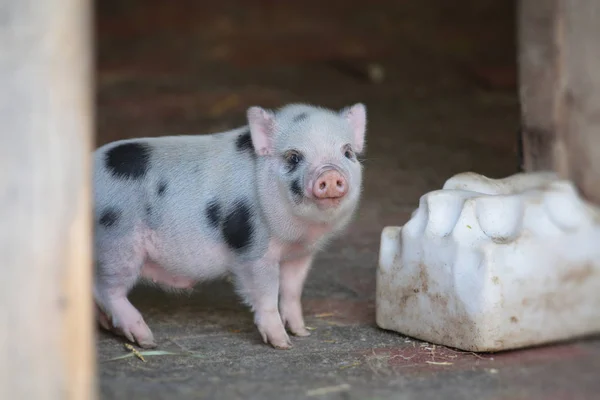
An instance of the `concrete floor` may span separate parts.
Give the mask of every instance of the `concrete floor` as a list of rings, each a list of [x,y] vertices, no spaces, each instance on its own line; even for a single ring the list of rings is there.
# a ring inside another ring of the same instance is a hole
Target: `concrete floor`
[[[246,107],[256,104],[271,108],[293,101],[304,101],[337,108],[360,100],[368,106],[369,126],[364,198],[358,217],[347,233],[318,257],[304,292],[305,321],[314,329],[309,338],[293,338],[294,349],[287,351],[274,350],[261,342],[248,310],[240,304],[226,281],[200,285],[191,296],[172,296],[150,288],[137,287],[131,297],[154,332],[159,348],[179,354],[148,357],[146,364],[134,358],[111,360],[128,352],[119,338],[99,331],[97,341],[101,397],[105,399],[187,399],[210,398],[273,399],[317,398],[322,399],[593,399],[600,390],[600,340],[594,339],[494,355],[465,353],[421,342],[378,329],[374,322],[375,271],[382,227],[404,224],[423,193],[440,187],[451,174],[471,170],[497,178],[517,171],[516,140],[518,105],[515,87],[513,17],[510,2],[464,1],[425,0],[418,2],[377,1],[372,8],[351,7],[332,0],[327,6],[315,6],[315,1],[299,2],[292,11],[271,1],[249,2],[226,0],[209,6],[188,1],[175,2],[106,0],[98,8],[98,145],[120,138],[217,131],[241,125]],[[367,61],[381,62],[387,75],[383,84],[371,84],[358,72]],[[449,365],[428,364],[445,360]]]

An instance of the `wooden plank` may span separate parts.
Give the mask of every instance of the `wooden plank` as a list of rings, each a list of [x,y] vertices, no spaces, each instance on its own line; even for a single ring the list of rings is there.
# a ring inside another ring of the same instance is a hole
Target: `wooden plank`
[[[518,17],[518,36],[519,92],[521,104],[521,134],[523,158],[523,167],[524,171],[551,170],[553,166],[553,156],[555,140],[557,119],[555,114],[558,76],[559,72],[557,59],[559,50],[556,41],[557,14],[560,0],[521,0],[519,4]]]
[[[600,3],[596,0],[520,0],[519,13],[519,78],[522,113],[522,144],[524,171],[556,170],[562,178],[572,179],[583,197],[592,202],[600,205],[600,114],[600,47],[597,42],[600,35]]]
[[[90,182],[93,120],[91,24],[91,4],[89,0],[3,1],[0,13],[0,84],[2,91],[0,98],[0,188],[0,264],[2,271],[0,282],[0,313],[2,324],[0,331],[0,399],[95,399],[95,360],[93,342],[94,331],[91,292],[91,189]]]
[[[559,54],[559,68],[561,75],[558,84],[559,101],[556,112],[558,117],[557,130],[558,139],[556,149],[555,168],[561,176],[573,180],[583,197],[600,206],[600,32],[600,2],[596,0],[561,0],[557,30],[559,39],[558,44],[561,50]]]

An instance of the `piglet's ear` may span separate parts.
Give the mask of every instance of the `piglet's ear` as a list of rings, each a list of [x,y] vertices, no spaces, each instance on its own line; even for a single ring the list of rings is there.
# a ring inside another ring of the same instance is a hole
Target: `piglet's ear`
[[[247,112],[247,117],[251,133],[252,143],[257,154],[263,156],[272,154],[273,150],[273,138],[275,130],[275,117],[273,113],[262,108],[254,106],[256,107],[250,107]]]
[[[366,125],[366,108],[363,103],[358,103],[344,109],[340,112],[341,116],[348,121],[352,129],[354,142],[353,147],[357,153],[361,153],[363,150],[365,141]]]

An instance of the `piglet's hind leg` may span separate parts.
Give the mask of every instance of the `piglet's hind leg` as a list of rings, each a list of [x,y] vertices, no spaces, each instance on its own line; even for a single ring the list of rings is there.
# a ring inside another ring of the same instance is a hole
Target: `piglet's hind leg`
[[[130,302],[127,298],[129,292],[137,282],[146,256],[142,245],[140,236],[132,235],[125,238],[110,238],[99,241],[97,267],[94,285],[94,295],[96,303],[99,309],[97,315],[99,324],[105,328],[109,325],[111,331],[124,336],[132,342],[136,342],[142,347],[149,348],[156,347],[153,335],[140,313]]]

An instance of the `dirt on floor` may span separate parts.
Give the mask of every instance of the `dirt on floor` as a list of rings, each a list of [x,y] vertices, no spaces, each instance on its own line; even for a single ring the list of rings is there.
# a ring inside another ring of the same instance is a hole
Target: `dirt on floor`
[[[97,146],[121,138],[175,134],[209,133],[243,125],[245,110],[252,105],[275,107],[298,100],[336,108],[361,101],[367,105],[369,122],[363,201],[354,225],[317,258],[304,293],[304,313],[312,334],[305,338],[294,338],[291,351],[275,350],[263,344],[248,309],[241,305],[226,280],[199,285],[190,296],[178,296],[143,287],[136,288],[130,297],[153,331],[162,354],[146,357],[146,362],[130,356],[121,339],[103,332],[97,334],[100,391],[103,399],[375,399],[593,399],[600,390],[600,340],[594,339],[494,355],[467,353],[425,343],[377,328],[374,317],[375,277],[381,228],[405,223],[425,192],[438,188],[453,174],[470,170],[497,178],[517,172],[517,136],[519,112],[516,84],[514,2],[422,0],[418,2],[382,0],[359,3],[308,0],[293,2],[223,0],[216,4],[187,0],[172,2],[153,0],[105,0],[97,3],[98,97]]]

